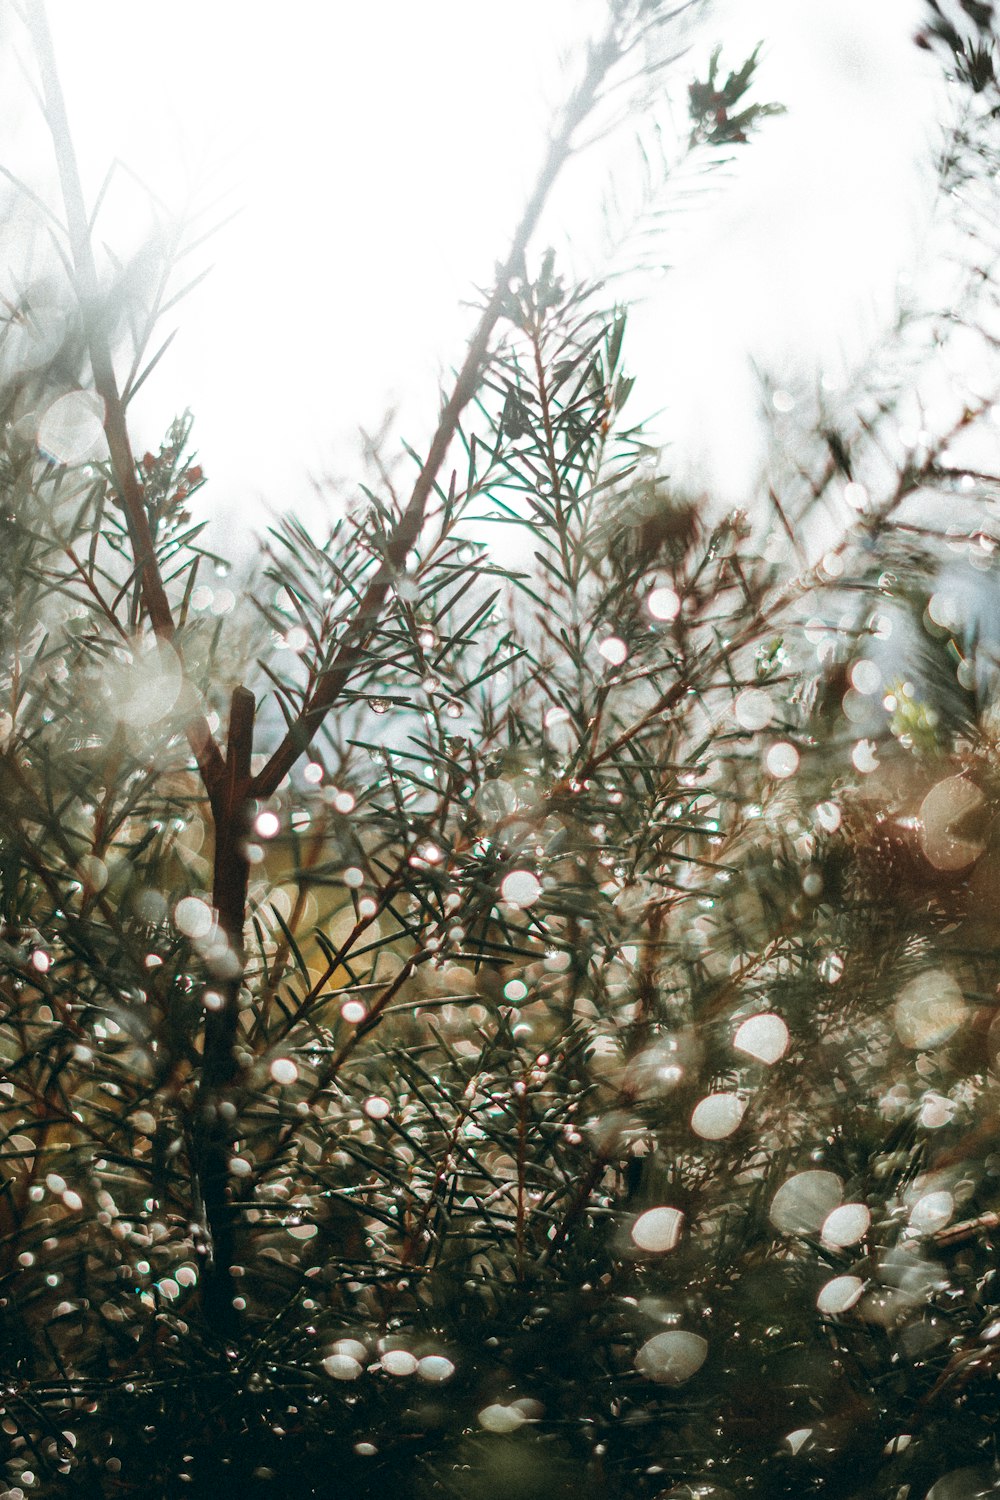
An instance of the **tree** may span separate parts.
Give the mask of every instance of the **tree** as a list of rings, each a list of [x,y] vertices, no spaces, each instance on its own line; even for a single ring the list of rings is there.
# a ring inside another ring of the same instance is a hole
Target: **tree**
[[[992,569],[994,476],[962,448],[983,436],[989,403],[960,392],[937,435],[905,436],[925,376],[877,364],[809,430],[782,429],[765,510],[710,521],[626,419],[625,316],[529,245],[545,196],[595,109],[628,108],[675,57],[689,7],[615,0],[553,134],[546,162],[409,488],[377,451],[360,504],[320,539],[289,516],[270,533],[249,616],[220,598],[193,504],[204,481],[183,416],[155,454],[134,455],[127,423],[170,270],[126,352],[112,339],[43,8],[27,12],[62,184],[69,307],[52,357],[33,364],[16,352],[50,335],[51,298],[28,288],[8,320],[3,448],[0,1049],[3,1059],[2,1317],[8,1493],[167,1493],[500,1495],[973,1495],[991,1487],[997,1313],[989,1238],[996,1226],[994,917],[996,763],[990,637],[969,585]],[[749,136],[769,108],[750,101],[755,59],[723,76],[715,53],[672,149],[710,169]],[[990,342],[991,291],[975,261],[955,309],[901,313],[897,347],[944,345],[957,321]],[[994,119],[979,90],[958,114],[940,170],[974,207]],[[476,536],[483,513],[519,527],[534,555],[522,570],[499,568]],[[937,28],[929,46],[990,48],[988,16],[972,38]],[[930,502],[948,496],[949,540]]]

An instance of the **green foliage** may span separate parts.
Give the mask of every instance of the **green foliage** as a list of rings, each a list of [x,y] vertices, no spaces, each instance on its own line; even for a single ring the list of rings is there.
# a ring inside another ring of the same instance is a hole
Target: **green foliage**
[[[989,432],[968,392],[937,434],[903,437],[923,392],[900,360],[779,439],[763,499],[728,515],[680,490],[630,418],[626,312],[528,252],[529,214],[493,289],[426,456],[411,449],[412,487],[375,444],[368,480],[321,536],[290,515],[270,532],[243,611],[194,517],[204,479],[185,416],[137,463],[127,443],[127,398],[105,379],[100,327],[74,312],[45,372],[9,382],[0,446],[0,1320],[5,1494],[161,1494],[678,1497],[966,1495],[995,1484],[997,1152],[995,644],[984,599],[996,581],[995,475],[962,463],[961,443]],[[79,323],[103,384],[109,457],[60,463],[25,417],[83,379]],[[556,139],[564,153],[613,72],[668,17],[647,3],[618,7]],[[720,84],[717,55],[691,93],[693,144],[730,145],[766,110],[745,102],[757,54]],[[933,347],[986,296],[973,274],[969,302],[930,317]],[[518,565],[500,565],[481,538],[487,519],[518,538]]]
[[[746,104],[746,97],[753,85],[760,49],[759,45],[740,68],[729,73],[724,80],[720,80],[719,69],[722,48],[718,46],[711,54],[706,80],[693,82],[688,88],[689,112],[692,125],[691,144],[704,143],[714,146],[745,143],[749,138],[749,132],[764,119],[784,112],[782,105],[753,102]]]
[[[957,80],[978,95],[994,95],[998,85],[996,47],[996,15],[992,0],[957,0],[959,10],[950,13],[936,0],[925,0],[928,20],[916,37],[917,44],[929,51],[936,47],[944,52]]]

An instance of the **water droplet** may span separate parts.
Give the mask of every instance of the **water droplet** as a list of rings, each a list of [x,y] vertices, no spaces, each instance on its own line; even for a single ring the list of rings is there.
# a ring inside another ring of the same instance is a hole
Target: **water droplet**
[[[490,1404],[478,1413],[478,1422],[487,1431],[500,1434],[508,1434],[515,1431],[523,1425],[526,1420],[525,1414],[514,1405],[506,1406],[499,1404]]]
[[[271,1062],[269,1070],[271,1078],[280,1085],[285,1086],[291,1085],[297,1080],[299,1075],[297,1066],[293,1060],[288,1058],[276,1058]]]
[[[515,870],[507,874],[501,883],[500,896],[505,903],[521,908],[527,907],[537,901],[542,891],[541,881],[532,872],[525,870]]]
[[[848,1247],[860,1241],[868,1231],[871,1223],[871,1213],[863,1203],[848,1203],[833,1209],[824,1219],[821,1229],[821,1239],[825,1244],[839,1248]]]
[[[817,805],[815,812],[815,820],[825,832],[833,834],[839,828],[842,820],[841,810],[837,804],[831,801],[827,801]]]
[[[850,1275],[844,1275],[832,1279],[823,1286],[817,1297],[817,1309],[826,1316],[834,1316],[845,1312],[855,1305],[862,1295],[864,1284],[860,1277]]]
[[[650,592],[646,601],[646,606],[651,616],[655,619],[663,621],[673,621],[679,613],[681,606],[681,599],[673,589],[668,587],[658,587]]]
[[[307,1223],[305,1224],[290,1224],[286,1226],[286,1231],[290,1237],[300,1241],[306,1241],[315,1237],[318,1233],[318,1225]]]
[[[631,1236],[637,1248],[654,1253],[662,1253],[673,1249],[678,1242],[684,1217],[682,1212],[672,1207],[660,1206],[648,1210],[639,1215],[632,1226]]]
[[[987,820],[986,814],[981,811],[986,800],[983,791],[965,776],[952,776],[939,781],[923,799],[919,814],[920,824],[919,835],[922,852],[934,868],[946,872],[958,871],[974,863],[984,851],[985,845],[978,836]]]
[[[514,788],[507,782],[501,779],[494,779],[483,783],[474,793],[473,803],[480,816],[489,821],[500,821],[514,813],[520,805],[520,801]]]
[[[952,1194],[944,1189],[923,1194],[912,1207],[909,1217],[909,1226],[921,1235],[931,1235],[949,1223],[954,1213],[955,1206]]]
[[[749,1017],[739,1026],[733,1039],[733,1048],[769,1066],[782,1057],[789,1046],[790,1038],[787,1026],[781,1017],[772,1013],[763,1013]]]
[[[455,1374],[455,1365],[450,1359],[441,1355],[429,1355],[420,1359],[417,1366],[417,1373],[420,1378],[433,1383],[442,1383],[450,1379]]]
[[[961,990],[955,980],[944,970],[934,969],[917,976],[899,992],[893,1015],[897,1033],[904,1046],[921,1051],[938,1046],[950,1038],[965,1020],[968,1010]]]
[[[839,982],[845,970],[845,961],[842,955],[833,953],[825,956],[818,964],[818,972],[823,982],[831,986]]]
[[[923,1097],[918,1117],[919,1124],[925,1128],[936,1129],[948,1124],[956,1112],[958,1107],[955,1101],[934,1091],[928,1091]]]
[[[692,1377],[703,1365],[708,1353],[708,1342],[699,1335],[682,1329],[672,1329],[652,1336],[639,1350],[635,1359],[635,1367],[640,1374],[658,1383],[669,1385],[680,1385]]]
[[[738,725],[751,732],[763,729],[771,722],[774,715],[774,701],[767,691],[757,688],[748,688],[738,694],[734,703],[734,712]]]
[[[850,671],[850,678],[851,684],[855,691],[863,696],[873,696],[880,691],[882,684],[882,674],[877,664],[869,659],[860,659],[853,664]]]
[[[621,666],[627,659],[629,654],[627,645],[622,639],[616,636],[610,636],[601,641],[598,646],[598,653],[612,666]]]
[[[799,753],[795,746],[787,741],[779,741],[769,747],[765,756],[765,766],[770,775],[777,779],[787,779],[794,775],[799,765]]]
[[[404,1377],[414,1374],[418,1367],[418,1361],[410,1351],[401,1350],[388,1350],[381,1355],[380,1361],[383,1372],[396,1377]]]
[[[851,753],[851,760],[856,770],[861,774],[869,774],[878,769],[880,763],[877,756],[875,742],[869,739],[864,739],[857,742],[854,746]]]
[[[782,1233],[795,1234],[799,1233],[816,1234],[831,1211],[840,1204],[843,1193],[843,1183],[837,1175],[825,1170],[807,1170],[795,1174],[786,1180],[776,1192],[771,1202],[770,1217],[772,1224]]]
[[[691,1126],[695,1133],[704,1139],[716,1140],[728,1137],[738,1128],[746,1108],[746,1102],[734,1093],[716,1093],[705,1097],[695,1106],[691,1118]]]
[[[174,910],[174,922],[179,931],[191,938],[197,940],[208,936],[214,924],[213,910],[208,903],[197,897],[190,896],[180,899]]]
[[[349,1338],[344,1338],[335,1341],[331,1347],[330,1352],[334,1354],[347,1354],[363,1365],[368,1360],[368,1352],[364,1343],[357,1339]]]

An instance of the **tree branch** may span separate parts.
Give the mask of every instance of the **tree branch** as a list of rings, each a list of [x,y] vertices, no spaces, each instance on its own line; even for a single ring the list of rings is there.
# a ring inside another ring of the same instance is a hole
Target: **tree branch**
[[[573,151],[573,135],[595,105],[603,81],[625,48],[614,21],[601,41],[590,48],[585,75],[569,99],[491,295],[470,342],[453,389],[443,409],[425,461],[405,509],[386,546],[383,560],[358,606],[357,612],[329,668],[322,674],[301,713],[252,784],[251,795],[261,800],[273,795],[300,755],[306,750],[363,657],[394,581],[421,532],[434,485],[458,426],[461,414],[476,392],[495,327],[500,318],[509,283],[518,270],[556,178]]]
[[[104,429],[145,605],[153,629],[158,637],[172,643],[176,628],[158,564],[128,430],[124,403],[119,392],[110,345],[103,323],[103,309],[82,185],[43,0],[30,0],[25,12],[39,66],[45,114],[52,139],[64,203],[77,294],[93,372],[95,389],[104,404]],[[203,714],[194,714],[185,728],[207,791],[213,795],[224,775],[222,756]]]

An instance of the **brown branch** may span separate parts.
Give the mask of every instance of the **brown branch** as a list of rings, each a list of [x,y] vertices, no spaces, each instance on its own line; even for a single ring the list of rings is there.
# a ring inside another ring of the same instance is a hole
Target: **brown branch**
[[[329,668],[321,676],[302,711],[252,785],[252,796],[261,799],[271,796],[311,742],[365,654],[394,581],[421,532],[435,483],[459,424],[461,415],[477,390],[495,327],[500,319],[510,280],[516,275],[555,180],[573,150],[573,135],[594,106],[607,74],[624,52],[614,23],[601,41],[590,49],[584,78],[570,97],[517,230],[491,296],[472,337],[451,394],[442,411],[428,453],[403,514],[387,542],[383,559]]]
[[[233,1125],[220,1107],[223,1094],[234,1082],[238,1073],[236,1048],[239,1026],[239,1001],[244,962],[243,931],[247,897],[249,868],[246,851],[249,783],[255,712],[254,694],[238,685],[232,693],[224,779],[212,801],[215,830],[213,902],[234,962],[217,988],[222,1005],[206,1014],[198,1113],[193,1136],[195,1173],[201,1192],[207,1236],[202,1275],[202,1305],[207,1321],[223,1338],[237,1333],[240,1321],[235,1307],[232,1265],[236,1257],[236,1225],[234,1209],[228,1190]]]
[[[233,1295],[232,1263],[235,1257],[235,1221],[228,1191],[230,1128],[220,1108],[219,1092],[233,1080],[248,873],[244,845],[255,701],[247,690],[238,686],[233,695],[230,719],[228,761],[224,761],[204,714],[192,714],[185,727],[208,796],[215,826],[215,876],[213,898],[222,927],[240,966],[222,982],[222,1007],[206,1016],[200,1112],[192,1152],[197,1197],[201,1199],[207,1232],[202,1279],[202,1306],[209,1325],[222,1337],[235,1333],[238,1321]],[[146,613],[157,638],[173,644],[176,629],[158,561],[127,425],[126,408],[118,386],[93,253],[90,225],[43,0],[30,0],[27,16],[41,75],[45,114],[51,134],[65,206],[75,288],[89,350],[95,389],[103,403],[105,432],[119,499],[125,514],[134,565]]]
[[[95,389],[104,404],[104,428],[117,488],[125,516],[144,604],[156,636],[172,643],[176,630],[160,571],[127,426],[125,406],[119,391],[104,315],[82,185],[43,0],[30,0],[25,10],[39,67],[46,119],[51,134],[65,208],[77,296],[91,360]],[[222,756],[203,714],[192,715],[185,729],[207,790],[212,794],[223,774]]]
[[[213,903],[221,927],[237,956],[242,957],[248,874],[245,844],[249,831],[246,822],[256,703],[253,693],[241,685],[232,692],[224,778],[212,800],[216,837],[214,861]]]

